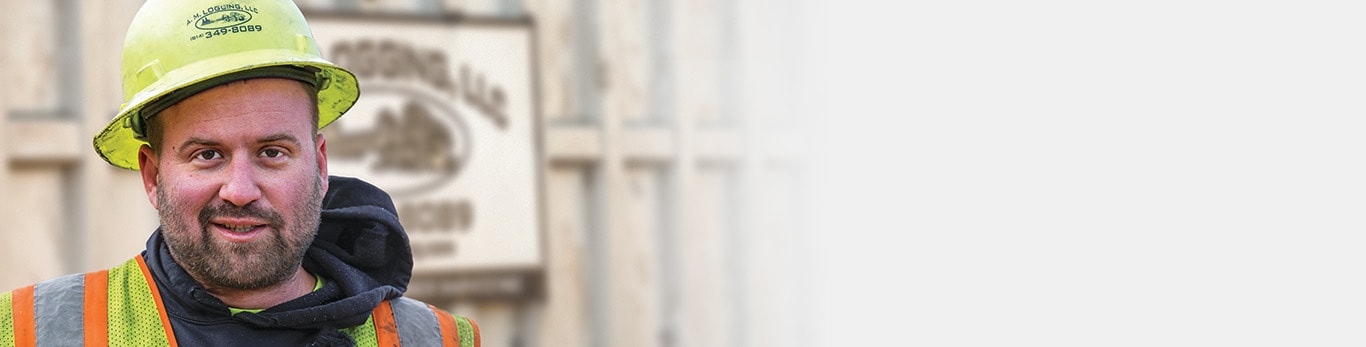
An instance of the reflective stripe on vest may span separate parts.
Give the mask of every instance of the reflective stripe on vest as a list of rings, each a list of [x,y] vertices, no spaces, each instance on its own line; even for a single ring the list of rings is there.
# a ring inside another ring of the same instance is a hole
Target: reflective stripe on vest
[[[0,347],[55,346],[81,345],[94,346],[121,345],[152,346],[177,346],[160,294],[142,257],[138,256],[115,268],[83,274],[68,275],[5,293],[0,293]],[[341,329],[353,338],[357,346],[434,345],[439,340],[443,346],[478,347],[480,343],[478,327],[468,318],[453,315],[415,300],[402,297],[381,302],[364,325]]]
[[[76,346],[84,344],[82,334],[84,327],[83,321],[79,319],[84,313],[82,290],[85,286],[82,275],[60,277],[52,280],[39,283],[35,285],[35,336],[44,338],[35,342],[41,346]]]
[[[84,298],[83,303],[86,310],[92,313],[105,312],[105,314],[85,314],[83,320],[84,326],[95,327],[106,327],[109,321],[107,312],[108,302],[108,270],[88,273],[84,275]],[[109,341],[106,329],[84,329],[85,346],[109,346]]]

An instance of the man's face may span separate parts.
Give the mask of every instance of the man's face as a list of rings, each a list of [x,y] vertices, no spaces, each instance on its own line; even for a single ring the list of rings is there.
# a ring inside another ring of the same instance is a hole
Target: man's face
[[[325,140],[313,131],[311,99],[299,82],[283,79],[252,79],[219,86],[192,96],[156,115],[161,128],[161,148],[156,152],[144,145],[139,156],[144,185],[154,207],[158,209],[164,236],[174,259],[204,286],[243,290],[258,289],[281,283],[296,272],[318,226],[322,195],[326,188]]]

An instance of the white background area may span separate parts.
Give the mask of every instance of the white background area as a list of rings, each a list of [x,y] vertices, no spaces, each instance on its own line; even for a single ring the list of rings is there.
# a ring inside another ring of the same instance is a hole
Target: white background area
[[[887,1],[812,1],[803,9],[807,82],[801,100],[816,116],[811,127],[813,233],[809,241],[814,277],[812,319],[822,346],[1358,346],[1366,344],[1366,124],[1366,4],[1349,1]]]

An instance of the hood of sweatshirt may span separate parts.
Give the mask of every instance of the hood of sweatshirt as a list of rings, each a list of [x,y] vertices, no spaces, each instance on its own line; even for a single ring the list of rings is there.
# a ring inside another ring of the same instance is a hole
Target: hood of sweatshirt
[[[408,238],[399,222],[395,208],[389,195],[377,187],[355,178],[330,176],[328,190],[323,199],[320,225],[315,239],[305,255],[302,266],[307,271],[323,278],[325,285],[314,292],[257,313],[247,312],[231,315],[226,305],[193,280],[171,257],[160,229],[153,233],[143,254],[163,296],[177,336],[206,334],[202,338],[209,339],[217,335],[249,334],[254,330],[266,329],[288,331],[293,330],[313,336],[310,340],[318,340],[320,335],[337,335],[336,329],[364,324],[374,307],[383,300],[402,296],[411,278],[413,262]]]

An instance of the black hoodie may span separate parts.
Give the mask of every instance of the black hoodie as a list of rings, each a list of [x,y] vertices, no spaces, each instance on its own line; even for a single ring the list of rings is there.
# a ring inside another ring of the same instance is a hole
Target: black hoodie
[[[143,255],[161,293],[178,344],[184,346],[230,345],[253,346],[338,346],[355,345],[350,337],[337,329],[364,324],[374,307],[383,300],[401,296],[409,283],[413,263],[409,244],[389,195],[373,185],[354,178],[330,176],[328,190],[324,197],[319,230],[303,261],[304,270],[324,278],[325,284],[321,289],[257,313],[247,312],[231,315],[226,305],[197,283],[172,259],[159,229],[152,234]]]

